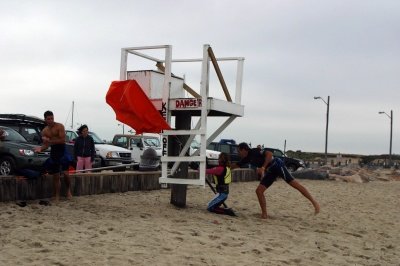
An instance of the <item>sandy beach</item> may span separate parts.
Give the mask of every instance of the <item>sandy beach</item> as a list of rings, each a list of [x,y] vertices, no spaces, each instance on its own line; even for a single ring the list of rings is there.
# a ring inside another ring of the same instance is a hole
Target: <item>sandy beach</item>
[[[258,182],[235,183],[231,185],[231,195],[226,203],[238,213],[238,217],[225,216],[208,213],[205,209],[206,204],[213,195],[208,188],[190,187],[187,196],[187,209],[178,209],[169,203],[170,190],[122,193],[75,197],[69,201],[64,200],[50,206],[39,205],[37,201],[29,202],[28,207],[22,208],[13,203],[0,203],[0,265],[399,265],[400,249],[400,216],[399,205],[400,181],[376,181],[365,183],[348,183],[336,181],[322,181],[300,180],[321,204],[321,213],[314,217],[312,205],[295,190],[282,181],[276,182],[266,193],[267,205],[270,219],[261,221],[258,203],[254,191]]]

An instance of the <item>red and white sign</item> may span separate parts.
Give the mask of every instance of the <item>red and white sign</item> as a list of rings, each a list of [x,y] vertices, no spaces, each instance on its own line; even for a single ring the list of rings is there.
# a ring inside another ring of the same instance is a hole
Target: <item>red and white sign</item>
[[[194,98],[185,98],[181,99],[176,99],[175,101],[175,105],[176,109],[194,108],[201,107],[202,107],[202,99]]]

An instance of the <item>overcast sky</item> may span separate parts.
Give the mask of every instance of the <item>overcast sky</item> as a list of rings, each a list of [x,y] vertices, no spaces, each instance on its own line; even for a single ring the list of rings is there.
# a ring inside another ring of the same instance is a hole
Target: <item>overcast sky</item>
[[[370,1],[366,0],[332,1],[250,1],[193,1],[187,0],[131,1],[28,1],[0,0],[0,113],[22,113],[42,117],[44,110],[53,110],[57,121],[71,128],[71,104],[75,102],[74,123],[85,123],[102,138],[110,140],[114,134],[122,132],[114,113],[104,100],[111,81],[119,79],[120,51],[122,47],[172,44],[174,58],[201,58],[203,44],[210,44],[217,57],[245,57],[242,102],[245,107],[245,116],[237,119],[216,139],[229,138],[283,149],[284,141],[288,141],[286,150],[295,150],[323,152],[325,143],[326,106],[322,100],[314,100],[313,96],[330,97],[330,114],[328,152],[368,154],[389,153],[390,119],[385,115],[379,115],[378,111],[393,112],[393,153],[400,154],[400,107],[400,1],[394,0]],[[197,72],[189,65],[187,70],[172,71],[185,76],[192,88],[199,88],[199,77],[191,77],[192,73],[200,75],[200,65]],[[229,72],[233,67],[228,64],[220,66]],[[219,121],[209,122],[210,132]],[[222,90],[217,85],[210,90]],[[232,84],[227,74],[228,87]]]

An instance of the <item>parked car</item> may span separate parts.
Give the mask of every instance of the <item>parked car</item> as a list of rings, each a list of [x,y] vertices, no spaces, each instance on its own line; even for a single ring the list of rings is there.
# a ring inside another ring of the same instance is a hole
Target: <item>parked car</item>
[[[306,167],[304,161],[299,159],[288,157],[284,154],[281,150],[273,148],[265,148],[261,151],[266,152],[264,151],[269,151],[273,153],[273,156],[281,159],[284,161],[285,165],[289,171],[295,171],[300,168],[304,168]]]
[[[114,145],[126,148],[132,151],[132,156],[135,161],[139,161],[145,150],[151,148],[155,150],[158,157],[161,157],[162,152],[162,148],[160,139],[160,135],[156,134],[142,135],[130,135],[118,134],[114,136],[112,143]],[[218,165],[218,159],[220,152],[215,151],[211,150],[206,150],[206,154],[207,162],[208,166],[214,166]],[[201,145],[194,139],[191,144],[189,154],[192,155]]]
[[[208,145],[208,149],[217,151],[224,152],[230,155],[231,163],[235,163],[241,160],[238,151],[236,141],[229,139],[223,139],[218,142],[213,142]],[[287,157],[281,150],[273,148],[264,148],[259,152],[269,151],[273,153],[273,156],[282,159],[289,171],[295,171],[300,168],[305,168],[305,164],[304,161],[295,158]]]
[[[206,154],[207,166],[209,167],[213,167],[218,165],[218,160],[220,152],[210,149],[206,149]],[[200,143],[198,142],[194,139],[191,144],[190,149],[190,155],[192,155],[196,150],[200,148]]]
[[[41,132],[46,125],[44,120],[40,118],[34,116],[30,116],[22,114],[0,114],[0,126],[6,126],[11,128],[15,130],[21,134],[25,138],[28,143],[35,145],[42,145],[42,139]],[[66,148],[69,154],[73,156],[74,151],[73,144],[74,143],[68,142],[66,144]],[[101,166],[101,159],[97,154],[93,163],[93,167],[96,168]],[[70,164],[76,169],[76,161],[74,161]]]
[[[207,148],[211,150],[222,152],[223,152],[229,155],[230,157],[231,162],[234,163],[239,162],[241,158],[240,158],[237,147],[238,146],[235,141],[231,140],[229,141],[211,142],[208,146]]]
[[[159,160],[162,153],[162,148],[160,140],[160,136],[158,134],[146,135],[140,135],[120,134],[116,134],[113,138],[112,145],[118,146],[126,149],[131,150],[132,157],[135,162],[140,162],[142,156],[145,150],[152,148],[156,153]]]
[[[28,142],[36,145],[40,145],[42,143],[41,132],[45,126],[45,122],[44,120],[34,116],[30,116],[22,114],[0,114],[0,126],[5,126],[13,129],[23,136],[26,140]]]
[[[2,140],[0,140],[0,176],[12,175],[16,173],[19,169],[27,169],[39,171],[43,171],[43,165],[47,158],[49,158],[49,152],[34,153],[34,148],[38,146],[31,144],[21,135],[13,129],[8,127],[0,126],[0,129],[4,132]]]
[[[95,143],[96,155],[100,156],[101,162],[101,166],[114,166],[133,163],[131,155],[131,151],[127,149],[113,145],[107,144],[93,132],[89,131],[89,134],[93,139]],[[74,140],[78,137],[78,132],[70,130],[66,130],[66,141],[73,144]],[[122,169],[119,168],[114,170],[118,171]]]

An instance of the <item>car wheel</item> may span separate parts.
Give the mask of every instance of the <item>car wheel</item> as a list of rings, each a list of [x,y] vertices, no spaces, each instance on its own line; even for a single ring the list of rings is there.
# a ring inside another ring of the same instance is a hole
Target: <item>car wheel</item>
[[[287,167],[290,172],[295,172],[297,169],[298,168],[294,165],[292,164]]]
[[[13,158],[8,156],[7,156],[0,158],[0,175],[6,176],[9,175],[13,175],[15,172],[15,162]]]
[[[97,162],[99,163],[96,163],[96,160],[94,161],[92,165],[93,169],[105,167],[106,165],[105,166],[105,161],[101,158],[100,157],[98,161]],[[92,170],[93,173],[98,173],[102,171],[103,170]]]

